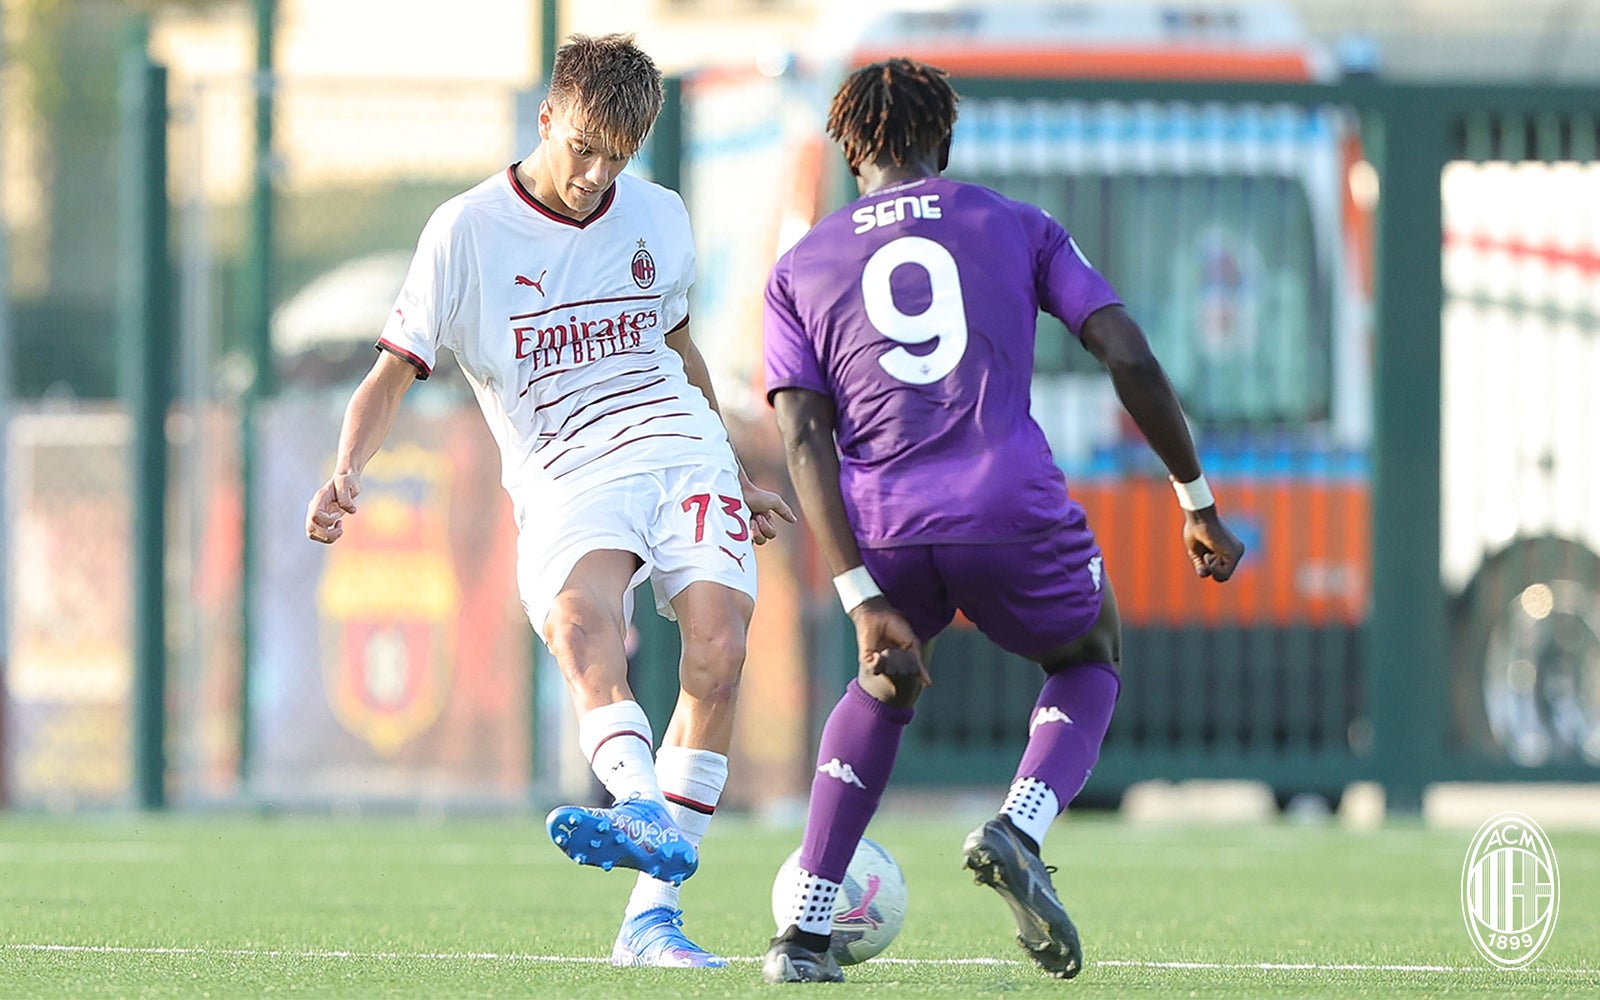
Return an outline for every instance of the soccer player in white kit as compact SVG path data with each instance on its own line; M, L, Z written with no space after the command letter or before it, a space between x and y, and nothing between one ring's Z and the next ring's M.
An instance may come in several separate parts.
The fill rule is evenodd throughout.
M564 673L579 721L579 741L597 776L616 800L612 808L559 807L546 820L554 842L579 864L640 870L612 955L614 965L715 967L724 961L690 941L682 930L678 885L698 867L697 849L725 784L735 702L756 589L753 546L775 536L778 519L795 520L783 499L750 483L730 448L704 361L689 335L688 300L695 260L687 214L678 194L621 172L654 123L663 102L659 70L629 35L573 36L558 51L539 121L540 144L527 158L440 206L426 225L401 294L382 331L379 358L352 397L343 422L334 474L311 498L307 537L330 544L342 536L344 516L356 514L361 472L385 439L406 389L432 372L441 346L455 354L502 452L502 482L512 499L518 526L518 584L526 611ZM634 586L650 578L659 612L681 624L680 697L654 761L651 726L628 686L624 641Z

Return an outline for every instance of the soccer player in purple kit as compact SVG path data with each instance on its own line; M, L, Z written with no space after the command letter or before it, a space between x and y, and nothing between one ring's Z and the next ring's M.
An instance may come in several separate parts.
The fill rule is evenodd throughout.
M1060 318L1107 370L1122 403L1170 474L1183 512L1182 541L1198 575L1220 583L1233 575L1244 547L1220 519L1176 394L1142 331L1062 226L1043 211L980 186L944 179L958 99L942 70L908 59L891 59L853 72L834 97L826 125L856 177L862 198L823 219L775 264L768 283L764 324L767 388L783 437L795 490L856 629L860 671L824 724L799 862L802 871L788 918L762 961L769 982L840 981L844 975L828 951L834 901L849 861L881 799L916 699L930 680L925 663L932 641L959 609L997 645L1040 663L1045 675L1016 775L998 815L972 832L963 846L964 865L1010 905L1023 949L1049 974L1070 979L1083 967L1077 931L1058 898L1039 850L1054 819L1081 790L1099 753L1119 690L1120 622L1098 545L1028 409L1038 310Z

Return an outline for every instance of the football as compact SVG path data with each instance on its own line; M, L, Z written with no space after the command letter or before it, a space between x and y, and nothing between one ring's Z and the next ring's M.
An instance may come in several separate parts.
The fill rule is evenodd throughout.
M853 855L835 903L831 951L840 965L858 964L882 953L894 939L903 924L907 902L907 890L903 873L894 858L878 843L863 837ZM797 847L780 868L772 888L772 910L780 933L787 924L786 915L793 900L799 867Z

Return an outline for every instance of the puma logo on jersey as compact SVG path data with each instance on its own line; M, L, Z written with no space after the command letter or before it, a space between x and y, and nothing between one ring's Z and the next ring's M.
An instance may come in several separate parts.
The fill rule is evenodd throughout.
M1034 731L1041 725L1054 722L1058 722L1068 725L1073 724L1073 719L1059 708L1054 706L1046 706L1036 712L1030 724L1029 732L1031 737Z
M1092 579L1094 590L1099 591L1102 585L1103 565L1103 560L1101 556L1097 555L1088 560L1088 568Z
M520 274L516 275L514 281L515 285L520 286L533 287L543 296L545 293L542 287L543 281L549 270L547 269L541 271L538 279L532 279Z
M858 777L850 764L841 762L839 758L835 757L826 763L819 766L816 771L838 780L844 783L856 786L865 790L865 786Z

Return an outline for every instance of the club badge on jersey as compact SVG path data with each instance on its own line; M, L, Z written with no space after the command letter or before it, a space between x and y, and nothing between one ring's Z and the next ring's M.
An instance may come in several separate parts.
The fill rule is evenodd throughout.
M648 289L654 284L656 275L656 267L655 262L649 251L645 247L645 240L639 239L639 248L633 255L631 263L631 275L634 282L640 289Z

